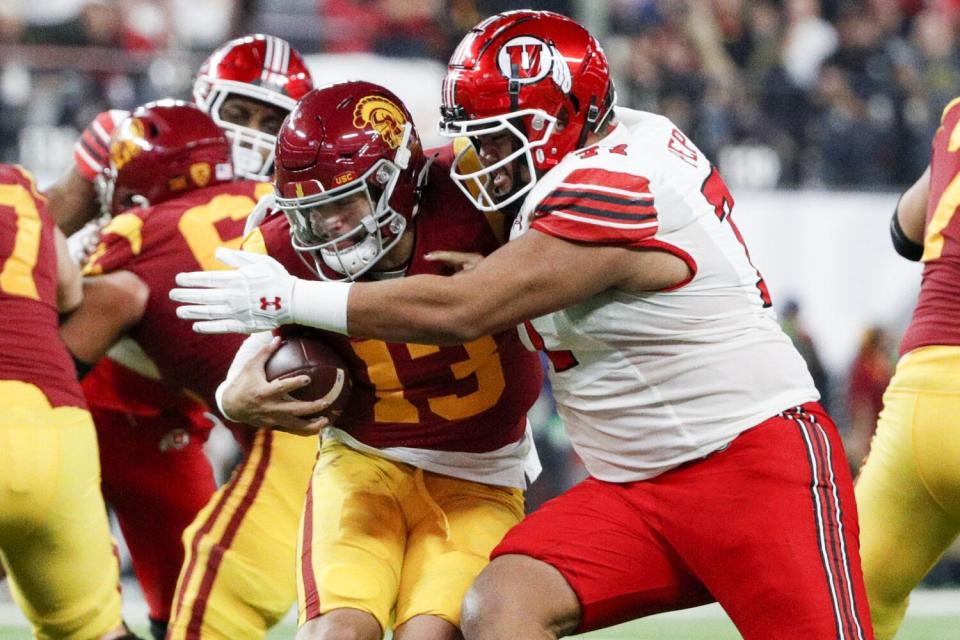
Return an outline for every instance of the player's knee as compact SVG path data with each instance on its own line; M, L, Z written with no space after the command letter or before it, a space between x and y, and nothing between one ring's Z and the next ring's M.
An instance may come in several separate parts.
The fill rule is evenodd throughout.
M300 627L296 636L296 640L379 640L382 636L380 625L372 615L366 612L350 609L338 609L309 620Z
M554 637L571 633L576 628L580 614L579 603L571 588L556 569L538 560L523 555L505 555L497 558L481 572L464 599L461 611L461 629L466 640L481 640Z
M461 610L461 631L467 640L479 640L510 637L525 616L528 622L535 612L524 609L523 598L517 598L508 587L508 582L500 566L494 563L482 572L471 587L464 599Z
M886 598L879 594L867 591L871 615L871 620L874 628L876 640L889 640L894 637L904 618L909 604L909 598Z

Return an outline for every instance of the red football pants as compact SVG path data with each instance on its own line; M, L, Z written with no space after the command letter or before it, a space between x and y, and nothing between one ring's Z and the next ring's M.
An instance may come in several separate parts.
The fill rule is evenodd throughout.
M140 375L105 358L84 379L82 384L97 431L104 498L113 508L130 551L134 569L148 603L151 619L168 621L177 580L184 555L181 533L216 491L212 468L202 448L212 425L203 415L203 405L179 392Z
M185 418L179 414L162 413L156 416L140 416L95 408L91 410L96 427L100 451L103 493L106 501L112 506L131 555L134 570L142 588L152 619L168 621L177 580L184 555L181 534L215 492L216 487L210 463L203 451L203 440L184 428Z
M746 640L873 639L860 565L857 516L851 480L837 429L819 406L812 403L774 417L741 434L725 449L645 481L617 484L590 478L545 505L511 530L491 555L524 554L556 567L577 594L582 610L578 633L665 611L686 608L716 600L720 602Z

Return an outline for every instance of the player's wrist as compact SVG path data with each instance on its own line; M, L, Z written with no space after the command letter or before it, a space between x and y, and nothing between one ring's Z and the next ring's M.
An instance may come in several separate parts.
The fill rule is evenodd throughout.
M215 391L215 398L218 410L223 418L236 422L238 422L238 420L230 414L225 406L224 396L233 381L228 377L227 379L220 383Z
M296 279L293 285L291 311L292 323L347 335L347 304L349 292L352 283L344 282L327 282Z

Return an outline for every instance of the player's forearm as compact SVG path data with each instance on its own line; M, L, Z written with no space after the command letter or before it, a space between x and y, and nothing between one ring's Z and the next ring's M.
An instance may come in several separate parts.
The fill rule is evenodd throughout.
M897 207L896 214L899 225L906 239L915 244L922 245L924 236L924 228L929 197L930 179L930 168L928 167L918 180L902 195Z
M62 313L72 312L80 305L83 298L83 291L82 280L78 266L74 263L70 257L65 237L59 229L55 229L55 242L57 261L57 271L58 281L57 296L58 310Z
M53 217L58 227L67 235L72 235L100 213L99 204L93 183L78 173L76 169L71 168L59 181L48 189L45 194L48 199L48 210Z
M99 360L122 335L142 317L149 294L149 288L134 274L122 271L102 276L83 278L84 301L61 327L61 337L72 354L81 361L91 364Z
M488 307L486 296L468 288L461 278L422 275L380 283L361 283L351 289L347 313L347 322L350 335L383 339L388 341L433 344L459 344L508 328Z

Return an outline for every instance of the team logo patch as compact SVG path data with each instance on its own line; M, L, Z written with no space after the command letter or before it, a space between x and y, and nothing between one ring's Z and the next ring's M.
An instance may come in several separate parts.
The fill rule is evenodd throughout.
M209 183L212 173L209 163L193 163L189 168L190 175L194 183L199 187L204 187Z
M122 122L119 128L115 130L110 147L110 160L118 171L140 153L146 145L144 124L140 118L129 118Z
M551 74L553 81L567 94L572 86L571 72L566 61L554 46L532 36L519 36L508 41L498 52L497 61L499 69L504 77L522 84L531 84L537 82Z
M355 108L354 113L353 125L359 130L371 126L391 149L396 149L402 140L404 129L407 121L401 109L388 99L378 96L369 96L360 100Z

